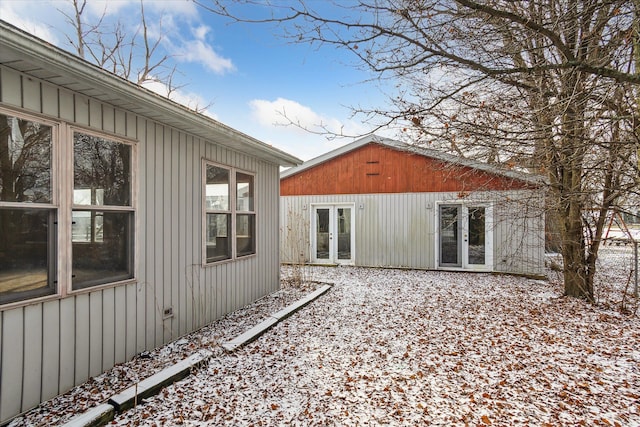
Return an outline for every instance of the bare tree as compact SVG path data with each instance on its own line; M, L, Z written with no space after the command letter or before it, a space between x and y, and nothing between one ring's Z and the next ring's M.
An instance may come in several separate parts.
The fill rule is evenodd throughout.
M595 268L606 214L622 200L637 191L638 91L640 80L633 57L637 54L639 0L489 1L455 0L359 0L330 8L324 3L300 0L286 5L252 0L201 0L201 6L240 22L277 23L291 41L345 49L381 79L391 79L397 87L392 109L355 109L368 116L375 115L385 124L396 124L415 141L469 157L544 174L548 180L548 215L559 234L559 244L564 262L565 294L593 301ZM265 12L262 18L247 19L258 11Z
M79 56L97 65L139 85L152 82L159 82L166 86L168 98L174 92L180 88L175 82L176 67L173 62L172 57L161 49L162 39L162 19L159 20L155 39L150 33L147 15L145 14L144 3L140 0L140 23L134 30L127 29L123 23L118 21L112 25L106 24L105 16L106 11L94 22L89 22L86 17L87 0L69 0L73 8L73 13L69 13L59 10L65 17L67 22L74 30L72 35L67 36L67 40ZM196 108L203 111L206 106Z

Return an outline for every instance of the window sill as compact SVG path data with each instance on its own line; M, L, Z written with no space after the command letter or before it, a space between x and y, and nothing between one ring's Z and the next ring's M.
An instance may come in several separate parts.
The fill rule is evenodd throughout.
M61 300L79 295L121 286L133 284L139 281L135 278L116 282L70 291L65 295L58 293L53 294L40 297L27 299L19 301L16 301L4 304L0 304L0 312L33 305L45 303L50 301Z
M258 255L255 253L246 255L240 256L235 257L237 258L231 258L213 262L204 262L202 265L203 268L206 268L213 267L228 263L236 262L256 257Z

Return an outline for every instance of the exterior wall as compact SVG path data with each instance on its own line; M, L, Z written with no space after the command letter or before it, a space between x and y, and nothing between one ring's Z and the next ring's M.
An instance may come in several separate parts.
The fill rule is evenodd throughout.
M141 351L154 348L192 331L277 289L279 285L278 233L279 167L223 148L136 115L0 67L0 105L52 119L137 140L137 166L134 170L137 182L136 238L136 281L125 285L73 293L64 298L55 297L10 308L0 308L0 423L103 372L116 364L128 360ZM202 163L204 159L255 173L255 199L257 219L256 254L239 260L202 267ZM163 316L164 308L173 308L173 316Z
M281 196L302 195L361 194L396 193L445 192L458 192L523 189L531 187L524 182L459 165L448 164L425 156L395 149L376 143L370 143L296 174L281 179Z
M513 191L471 192L462 200L456 192L438 192L424 193L282 196L280 218L281 230L281 261L288 263L308 263L310 259L310 222L314 204L328 204L353 203L355 212L355 265L360 266L435 269L436 249L436 207L438 202L491 201L494 207L493 242L494 271L538 275L544 274L544 215L540 209L542 199L540 194L531 190Z

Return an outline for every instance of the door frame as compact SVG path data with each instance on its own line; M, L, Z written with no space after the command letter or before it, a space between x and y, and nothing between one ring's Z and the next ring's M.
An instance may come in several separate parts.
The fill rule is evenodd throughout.
M312 203L309 210L311 218L309 223L310 225L310 259L313 264L327 264L334 265L338 264L349 265L354 265L355 261L355 203ZM336 238L338 234L338 229L337 212L339 208L351 208L350 234L351 244L350 250L351 254L351 259L339 259L337 254L338 252L338 239ZM318 259L316 250L317 238L316 230L317 230L316 218L317 220L316 209L329 208L329 230L330 236L329 255L329 259Z
M489 201L475 201L471 200L465 201L452 200L448 201L439 201L435 203L435 216L434 220L435 236L434 248L435 260L435 268L441 270L470 271L493 271L494 267L494 258L493 231L494 227L493 210L493 203ZM462 235L457 238L462 239L461 243L461 261L459 266L449 265L440 265L441 234L440 225L440 209L444 206L451 206L460 207L461 211L462 226L461 227ZM485 208L485 264L470 264L468 261L469 252L468 237L469 233L468 218L469 208L481 207Z

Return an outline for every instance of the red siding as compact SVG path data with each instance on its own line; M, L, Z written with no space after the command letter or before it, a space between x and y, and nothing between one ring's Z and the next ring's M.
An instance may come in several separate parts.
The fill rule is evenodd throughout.
M482 171L468 167L452 164L420 155L392 149L379 144L371 143L281 180L281 196L296 195L358 194L375 193L436 192L465 192L489 190L501 190L531 188L526 182Z

